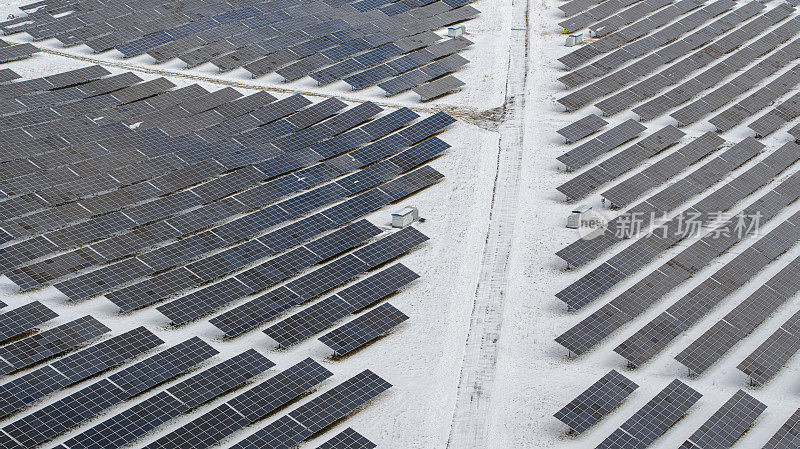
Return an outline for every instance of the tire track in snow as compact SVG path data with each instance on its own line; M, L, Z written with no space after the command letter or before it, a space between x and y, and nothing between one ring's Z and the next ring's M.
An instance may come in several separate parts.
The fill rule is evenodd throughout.
M481 269L475 295L463 360L454 413L447 448L458 449L486 448L489 428L497 363L497 342L501 332L504 306L508 284L507 272L512 246L519 194L522 156L524 149L524 121L526 101L529 47L528 0L515 0L512 4L513 11L505 105L505 117L499 128L500 137L498 146L497 167L490 210L489 224L481 262Z

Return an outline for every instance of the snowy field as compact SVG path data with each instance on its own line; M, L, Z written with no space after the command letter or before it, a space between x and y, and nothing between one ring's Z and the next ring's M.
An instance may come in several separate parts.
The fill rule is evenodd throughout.
M319 97L338 96L349 102L372 100L388 109L407 106L423 114L440 109L460 118L459 123L439 137L453 147L431 165L447 178L409 200L427 220L416 227L431 239L424 246L399 260L422 276L390 300L411 318L390 335L341 361L328 360L329 350L314 338L282 352L261 332L255 331L231 341L221 341L219 333L205 319L178 329L168 328L166 319L152 308L121 316L105 297L70 305L53 287L23 296L7 278L0 278L0 299L12 308L38 299L60 315L48 328L90 313L118 334L144 324L170 345L199 334L227 357L253 347L283 368L311 355L336 375L322 386L322 391L363 370L371 369L395 386L363 410L301 447L312 448L349 426L384 448L421 449L593 448L676 377L704 395L683 420L649 447L676 448L741 387L769 407L735 446L739 448L760 448L799 406L798 360L794 359L767 385L752 389L736 365L800 307L800 298L794 298L703 375L693 378L673 357L800 253L795 247L710 313L646 365L632 370L612 349L752 243L740 244L583 356L572 358L553 340L689 244L685 241L578 312L570 312L554 295L608 258L607 253L579 269L568 270L555 253L578 238L577 231L564 228L571 205L555 188L577 174L563 172L555 158L572 148L555 131L594 111L591 107L567 114L555 100L567 93L557 79L565 73L557 59L568 52L557 24L562 18L558 0L479 0L473 4L482 14L466 24L474 45L461 54L471 62L456 75L467 83L463 90L430 103L418 103L413 92L387 99L375 88L353 93L341 82L321 89L307 79L288 84L270 76L253 79L238 71L220 75L204 65L188 71L176 64L151 65L147 56L126 60L113 51L94 55L86 47L64 48L54 40L35 43L46 51L26 60L3 65L26 77L42 76L97 63L116 73L131 70L146 79L164 75L179 86L196 82L211 90L233 85L246 94L261 88L281 98L297 92ZM618 370L641 386L616 410L580 437L568 436L566 427L551 415L611 369ZM765 153L738 170L743 171L792 138L783 129L764 139ZM685 128L682 144L714 128L703 121ZM175 428L223 402L220 398L170 423ZM730 145L752 134L742 125L722 135ZM366 218L374 224L388 229L391 210L384 209ZM597 191L583 201L610 217L620 212L603 208ZM800 208L795 203L760 231L762 235ZM647 123L647 135L673 121L666 115ZM607 128L635 116L629 112L610 117ZM775 186L767 185L737 207L737 211ZM24 414L78 389L73 387L60 392ZM144 445L167 432L164 427L138 443ZM74 430L51 442L50 448L79 432ZM26 42L26 35L4 36L10 42ZM626 180L642 166L601 189ZM228 443L241 440L248 433L237 433ZM120 406L100 416L101 420L119 411ZM250 433L275 419L275 415L252 429ZM6 2L7 7L26 2Z

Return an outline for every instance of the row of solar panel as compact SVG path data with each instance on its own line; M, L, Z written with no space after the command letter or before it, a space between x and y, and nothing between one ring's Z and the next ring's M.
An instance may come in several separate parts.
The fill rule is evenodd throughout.
M559 81L569 88L573 88L594 80L599 76L606 75L630 61L645 55L653 50L664 46L675 41L683 35L697 29L702 25L734 7L735 3L729 0L718 0L713 3L698 10L639 40L631 39L631 43L627 42L619 43L620 38L613 35L598 40L594 47L599 47L604 50L596 56L611 52L588 66L581 68L559 78ZM634 29L632 36L641 37L642 31L649 31L662 26L686 13L694 10L695 3L677 3L680 9L672 12L651 28L647 22L643 22L642 29L638 32ZM571 69L587 62L591 59L588 55L581 58L576 58L565 56L563 62ZM650 63L642 62L654 57L650 56L639 62L637 71L645 74ZM747 10L757 12L762 8L746 5ZM604 41L616 43L608 48L604 48Z
M788 17L794 9L784 3L761 15L757 14L766 7L758 2L753 2L737 9L688 37L656 50L647 57L636 62L557 100L569 110L575 110L631 84L652 73L659 67L684 56L689 52L703 48L691 54L684 63L670 66L671 70L686 70L687 65L692 65L696 68L701 67L736 49L748 40ZM661 89L654 89L645 82L669 84L669 72L662 71L656 76L637 84L647 94ZM620 95L603 100L603 108L618 110L617 101L630 101ZM736 26L756 15L755 19L737 28ZM629 61L629 57L619 57L620 62ZM718 39L706 47L703 46L718 37ZM648 49L657 48L658 44ZM667 82L660 79L666 78Z
M598 448L620 448L647 447L666 432L689 411L689 410L703 395L676 379L655 396L601 443ZM713 448L729 448L748 430L767 407L762 403L740 389L703 423L680 447L688 449ZM613 369L554 415L577 433L582 433L602 419L638 388L636 384Z
M419 127L421 128L424 127L425 124L421 124L419 125L423 125ZM59 240L59 239L54 237L56 239L54 240ZM221 178L224 179L226 178ZM151 204L150 206L152 206Z
M668 248L689 237L688 232L680 232L687 217L696 217L698 223L709 224L718 216L728 211L737 203L768 183L800 158L799 146L792 141L778 149L734 179L697 202L665 223L650 230L641 238L613 256L607 261L558 293L557 297L573 308L580 308L597 298L613 286L655 258ZM764 216L774 213L774 208L768 201L761 212L757 209L748 212L754 213L759 212ZM662 214L661 210L653 208L653 213ZM603 249L602 244L595 247L596 251Z
M386 263L426 241L427 237L412 227L381 239L323 268L299 278L282 287L257 297L211 319L210 323L221 331L228 337L236 337L257 327L316 296L337 286L352 278ZM311 283L316 289L312 296L303 297L303 291L298 288ZM225 298L214 302L212 307L218 308L230 302L232 298ZM357 310L367 305L358 303L350 306Z
M325 78L336 72L339 80L356 71L366 69L406 52L419 49L439 40L432 30L474 18L479 13L465 0L436 1L420 7L408 6L389 15L377 10L366 14L352 8L332 8L321 2L269 2L232 11L224 11L229 5L220 4L205 8L218 16L205 16L202 7L192 17L179 12L166 11L166 15L133 14L134 5L124 8L113 7L104 14L83 14L79 11L60 19L34 14L28 24L3 28L7 32L26 31L35 38L56 37L66 44L86 43L97 52L115 47L128 57L150 52L161 62L179 56L192 66L211 61L222 70L231 70L243 66L255 76L275 71L289 81L299 79L327 66L347 68L342 74L339 69L326 73ZM441 82L425 89L436 89L437 95L443 92ZM374 82L403 72L394 73L385 72ZM426 39L418 44L412 43L419 37ZM380 72L370 71L373 78ZM40 18L45 24L36 26ZM124 22L114 22L125 17Z
M4 41L0 40L0 63L6 63L28 58L34 54L39 52L39 49L34 45L29 43L12 45Z
M693 275L713 259L750 235L739 228L751 225L753 217L747 218L749 214L757 214L759 222L767 222L783 208L793 203L800 195L798 184L800 176L794 175L765 196L746 208L741 216L732 218L693 244L580 323L560 336L557 341L572 351L579 353L585 352L610 334L623 323L628 322L655 304L662 296ZM727 296L753 277L761 269L791 247L797 241L792 236L795 217L781 225L761 239L703 283L615 349L633 364L638 365L648 360L661 350L681 332L689 328Z
M687 329L696 323L709 311L721 303L723 299L754 278L756 274L795 244L797 239L792 237L796 231L795 224L800 217L796 214L763 237L717 271L670 307L663 313L617 347L615 351L637 365L644 363L666 347L677 335L668 329ZM648 345L640 344L649 335L653 342Z
M340 193L320 195L313 193L300 197L301 201L308 197L310 204L297 203L298 207L286 209L275 206L226 224L217 230L208 231L160 248L138 257L113 264L105 268L56 284L60 290L75 300L98 294L147 274L151 274L189 262L213 250L226 247L237 242L255 237L262 233L264 228L280 224L314 209L346 196ZM371 172L384 168L384 164L354 179L362 182L355 194L367 189L373 188L352 198L342 206L337 206L309 217L300 222L272 232L255 241L249 243L251 251L259 247L260 254L251 256L260 258L284 249L302 238L296 237L286 242L286 236L299 235L311 236L324 229L330 229L343 224L350 220L408 195L408 192L391 192L392 182L388 184L388 191L383 193L383 189L375 186L391 179L386 177L370 179ZM197 265L189 265L189 270L202 269ZM376 195L382 196L380 202L376 202ZM389 174L393 176L398 173L392 169ZM232 250L231 255L235 258L237 250ZM324 193L331 190L326 187L322 187ZM440 146L434 155L441 154ZM414 188L415 191L427 183ZM413 173L405 177L414 177ZM305 233L299 233L305 228Z
M642 229L646 229L651 223L653 219L650 212L661 214L674 212L679 206L723 179L723 175L732 172L759 154L766 147L753 138L747 138L722 153L706 163L685 178L668 186L630 209L624 214L609 221L607 229L590 243L582 239L576 241L556 253L561 258L571 265L579 266L594 258L606 249L622 239L616 235L616 230L622 227L626 221L635 215L642 225Z
M768 37L759 39L701 73L691 80L633 109L642 120L650 120L688 101L705 90L716 86L720 81L744 68L757 58L772 52L776 47L792 37L800 30L800 18L795 17L769 33ZM789 64L800 56L800 40L795 40L759 62L717 89L703 96L703 100L697 100L670 114L674 118L682 125L694 123L704 116L724 105ZM670 84L676 84L698 67L687 67L682 71L676 73ZM770 86L774 89L784 84L793 85L794 79L789 80L785 74L778 78L781 80ZM785 93L777 89L776 94L781 95Z
M126 401L187 372L217 354L216 350L200 339L195 337L136 363L4 426L0 438L3 447L18 448L39 445L84 422L115 405ZM131 443L170 420L248 383L252 379L276 365L254 350L250 349L173 385L162 391L70 438L64 444L71 448L103 447L108 448L120 447ZM127 362L164 343L157 337L142 327L103 342L1 386L0 391L4 414L9 414L55 391ZM264 417L305 394L332 374L316 362L308 358L231 399L223 405L155 442L151 447L160 447L161 442L174 443L181 432L223 407L235 412L237 426L226 426L224 433L212 427L192 434L192 440L182 442L181 447L194 447L203 440L207 443L214 442ZM348 415L381 392L389 388L389 384L369 371L365 371L314 399L287 415L300 424L307 438Z
M604 184L618 177L637 166L646 160L655 156L678 142L685 134L673 126L669 125L644 138L561 185L556 188L569 199L578 199L584 197ZM579 147L574 151L583 151L588 147L591 152L598 153L604 150L608 151L620 143L629 140L645 128L636 122L629 121L613 129L583 146ZM571 163L582 156L584 160L596 155L587 152L572 159Z
M566 67L571 70L584 64L596 57L609 52L630 43L678 18L678 17L704 5L693 0L680 0L660 11L604 37L586 44L558 59ZM706 11L710 11L712 6L716 7L727 4L733 7L732 1L718 0L707 7Z
M52 177L52 174L48 173L48 174L42 174L42 176L41 177L46 179L46 177L47 175L51 175ZM377 109L373 105L372 108ZM306 112L311 112L310 110ZM32 207L37 207L35 206L34 206ZM368 104L367 106L369 106Z

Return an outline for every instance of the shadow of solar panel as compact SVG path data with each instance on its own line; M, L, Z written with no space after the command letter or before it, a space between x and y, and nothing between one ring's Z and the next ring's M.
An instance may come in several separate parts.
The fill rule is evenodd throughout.
M320 341L332 349L337 356L344 356L380 337L390 332L397 326L409 318L389 303L385 303L344 325L320 337Z
M58 315L38 301L34 301L0 315L0 341L5 341L26 332L32 331L37 326L53 319L57 317Z
M147 446L148 449L181 447L186 448L194 448L207 447L220 441L236 431L263 418L301 396L333 374L313 360L308 358L263 382L168 434Z
M96 338L110 331L110 329L89 315L83 317L10 344L0 348L0 355L6 364L0 368L4 375L32 365L60 354L67 352Z
M558 419L566 424L578 434L582 433L592 426L620 404L639 386L616 371L612 370L605 375L554 415Z
M329 440L322 444L319 448L322 449L374 449L377 445L368 440L368 439L351 428L347 428Z

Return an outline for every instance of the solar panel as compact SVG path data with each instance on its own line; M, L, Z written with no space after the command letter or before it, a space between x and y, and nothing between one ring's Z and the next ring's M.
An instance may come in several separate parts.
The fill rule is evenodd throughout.
M89 315L83 317L10 344L0 348L0 356L5 362L0 368L0 372L7 374L35 364L42 361L71 350L92 340L111 330Z
M314 334L321 331L350 314L384 298L419 277L415 273L401 264L397 264L389 268L361 281L334 295L299 312L268 328L263 331L282 346L286 347L308 338Z
M750 428L756 419L767 407L763 404L742 390L739 390L696 431L689 437L688 441L698 448L729 448Z
M591 114L565 127L558 130L557 132L565 138L568 143L580 140L592 134L607 124L607 122L594 114Z
M294 419L312 433L318 432L350 414L363 405L391 387L391 385L370 370L365 370L308 402L287 415ZM259 432L253 435L254 439L258 438Z
M580 168L593 160L634 138L647 128L634 120L630 119L596 137L565 153L556 159L565 164L569 170Z
M368 440L368 439L351 428L347 428L318 447L321 449L374 449L377 445Z
M112 406L146 390L187 370L198 363L212 356L216 351L197 337L166 350L113 375L88 386L23 418L5 426L3 430L21 443L29 447L45 442Z
M193 408L227 392L243 384L253 377L273 367L275 364L254 350L250 349L184 381L165 390L189 407Z
M429 82L413 88L412 90L419 95L420 95L421 101L429 101L458 90L467 84L452 76L446 76L430 82Z
M17 336L23 333L32 331L37 326L53 319L57 317L58 315L38 301L34 301L0 315L0 342L4 341Z
M621 425L619 429L597 446L599 448L626 447L645 447L651 444L686 414L690 407L696 403L702 396L701 394L679 380L675 379L652 399Z
M348 354L387 333L409 318L389 303L385 303L344 325L320 337L319 340L332 349L336 355L341 356Z
M387 262L427 240L425 236L412 228L407 228L377 241L334 263L326 266L278 289L261 296L210 320L211 324L224 331L227 336L235 336L271 319L290 308L326 291L366 270Z
M428 240L428 237L412 227L407 227L353 253L357 257L369 265L374 267L387 262Z
M605 375L554 415L558 419L569 426L573 430L579 434L587 430L620 404L634 391L638 388L637 384L631 381L614 369Z
M4 432L26 447L34 447L47 441L93 416L126 399L126 393L105 379L96 382L25 417L3 427Z
M181 343L156 354L108 377L110 381L129 396L134 396L170 379L217 354L217 351L198 337L194 337Z

